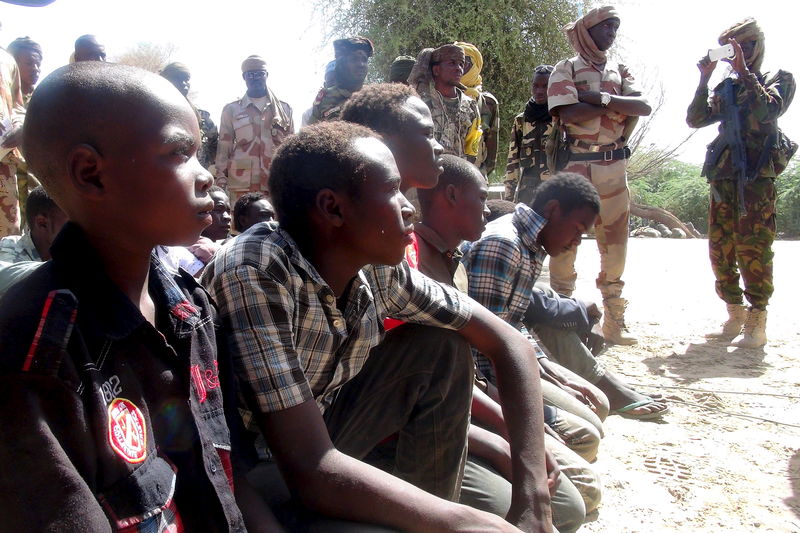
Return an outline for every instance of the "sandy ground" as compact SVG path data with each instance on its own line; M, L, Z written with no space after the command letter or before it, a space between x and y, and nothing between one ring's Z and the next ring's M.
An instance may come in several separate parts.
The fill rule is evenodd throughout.
M705 240L630 239L625 294L630 301L627 318L631 331L641 339L638 347L613 347L600 356L606 365L644 392L659 390L671 401L671 411L662 422L641 422L610 415L596 468L603 478L604 493L601 508L580 531L597 532L643 532L680 531L721 532L800 532L800 326L799 291L800 242L784 241L775 244L775 294L770 304L767 330L769 342L764 350L744 350L705 340L703 334L717 326L725 316L724 304L715 296ZM586 239L578 252L578 296L600 299L594 284L599 259L595 241ZM737 415L767 419L772 422Z

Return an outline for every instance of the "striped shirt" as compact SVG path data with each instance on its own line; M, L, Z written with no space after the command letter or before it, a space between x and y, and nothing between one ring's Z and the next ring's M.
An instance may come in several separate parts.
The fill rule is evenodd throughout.
M242 391L250 409L265 413L283 410L314 399L323 412L333 402L337 391L361 370L372 348L380 342L384 334L383 319L390 316L404 321L458 330L465 326L471 317L471 300L453 288L441 285L409 267L405 261L395 266L369 266L359 271L351 284L342 310L338 309L336 296L311 263L304 258L290 235L277 227L277 223L262 223L236 238L218 252L203 274L203 281L218 303L220 316L229 331L229 344Z

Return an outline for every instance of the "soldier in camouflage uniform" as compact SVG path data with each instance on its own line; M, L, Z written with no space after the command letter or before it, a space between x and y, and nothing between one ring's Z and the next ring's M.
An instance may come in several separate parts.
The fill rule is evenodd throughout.
M211 117L209 112L198 108L190 101L197 117L201 136L201 145L198 150L197 157L203 167L207 169L214 163L217 150L218 140L218 130ZM160 74L177 88L188 101L188 96L191 87L190 83L191 75L187 66L178 62L173 62L164 67L161 71Z
M629 121L633 118L650 114L651 108L634 82L633 77L624 65L608 64L606 52L614 42L620 23L616 10L608 5L590 11L579 20L565 27L568 39L578 56L557 63L549 81L548 102L550 112L561 119L569 138L571 155L565 171L581 174L595 186L601 198L600 212L595 228L597 244L600 252L600 272L595 283L602 294L604 306L603 335L608 343L634 345L638 341L628 333L624 318L627 301L621 297L624 284L621 278L624 270L627 248L630 199L626 175L627 159L630 155L626 137ZM574 288L577 275L573 267L576 253L574 249L550 259L551 287L561 294L570 295Z
M465 94L466 87L460 82L464 72L465 62L465 52L459 45L448 44L435 49L427 48L421 51L409 77L409 83L417 92L430 109L434 125L434 137L444 147L444 152L464 158L473 163L477 160L482 135L480 113L477 102Z
M766 307L773 292L772 244L776 233L776 196L774 179L782 168L776 168L779 134L777 120L786 110L796 87L792 75L781 70L769 80L760 70L764 52L764 36L754 19L746 19L722 33L719 44L733 44L735 55L731 60L733 85L742 131L741 144L744 148L747 175L756 177L744 186L744 197L740 199L732 159L732 151L725 133L729 126L723 118L720 97L721 83L709 98L708 82L716 65L706 56L697 64L701 74L699 86L687 112L688 125L697 128L720 122L720 136L710 144L703 172L711 186L709 217L709 248L712 267L716 280L716 292L727 305L729 315L719 331L708 336L730 341L742 334L734 343L741 347L760 347L766 343ZM750 304L749 310L743 306L743 293ZM744 282L744 292L739 285L740 275Z
M294 133L294 127L291 107L286 102L279 100L267 86L266 80L268 76L265 60L255 55L247 58L242 64L242 75L247 87L247 93L240 99L228 104L223 108L220 124L215 166L216 184L227 190L232 204L245 192L262 192L268 196L269 169L275 151L285 138Z
M481 72L483 65L483 57L480 51L473 44L462 42L456 43L465 51L465 65L464 74L461 79L461 84L466 87L465 94L477 101L480 114L482 134L475 163L479 168L484 176L489 176L493 171L496 164L499 136L499 124L500 120L498 100L493 94L483 89Z
M17 181L17 168L22 156L16 148L19 143L22 123L24 122L25 110L22 97L19 70L14 58L3 49L0 49L0 138L2 142L0 146L0 237L20 234L20 216Z
M312 124L320 121L339 119L342 107L354 92L360 90L364 83L368 70L368 62L374 51L373 44L369 39L361 37L334 40L335 62L335 85L321 89L316 98L312 107L312 113L308 123Z
M535 68L531 83L531 97L526 105L524 112L517 115L514 119L510 140L507 160L504 198L515 203L522 202L530 206L537 187L550 175L546 165L545 142L552 125L552 117L549 112L547 102L547 89L549 79L554 67L550 65L540 65Z
M43 56L41 46L28 37L22 37L16 39L9 44L7 51L14 57L19 70L23 103L26 108L40 75L40 68ZM25 162L20 158L17 162L17 182L20 211L20 220L26 220L25 207L28 196L28 192L38 186L39 182L29 171Z

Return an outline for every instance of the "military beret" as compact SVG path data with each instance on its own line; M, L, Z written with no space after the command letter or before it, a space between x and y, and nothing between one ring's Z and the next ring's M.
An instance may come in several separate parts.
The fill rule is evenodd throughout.
M389 71L389 82L406 82L416 61L415 57L409 56L399 56L391 63Z
M334 40L333 45L335 53L335 57L339 57L353 52L358 50L362 50L366 53L367 57L371 57L374 53L374 49L372 41L364 37L359 36L350 38Z
M263 70L266 71L267 67L265 60L261 56L255 55L251 55L244 60L241 66L242 73L243 72Z

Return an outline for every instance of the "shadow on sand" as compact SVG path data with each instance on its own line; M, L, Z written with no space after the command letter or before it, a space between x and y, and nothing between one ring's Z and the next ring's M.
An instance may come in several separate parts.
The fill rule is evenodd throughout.
M797 450L790 459L788 466L787 473L792 490L792 496L784 500L784 502L792 511L796 516L800 517L800 450Z
M665 357L652 357L642 360L654 375L662 375L666 372L679 376L685 383L693 383L702 379L720 377L757 378L764 374L771 365L764 362L766 352L762 349L748 349L732 347L723 342L713 341L690 343L684 353L674 352L670 355Z

